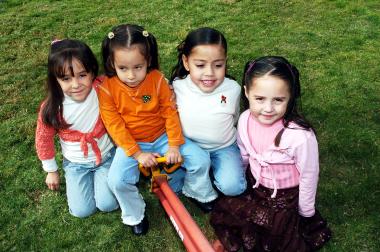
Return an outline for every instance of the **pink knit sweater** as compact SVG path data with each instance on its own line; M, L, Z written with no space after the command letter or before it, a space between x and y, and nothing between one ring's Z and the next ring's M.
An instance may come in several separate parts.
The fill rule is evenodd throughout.
M313 132L302 129L294 123L289 123L289 128L285 129L278 147L274 146L273 139L276 134L283 126L281 122L275 123L267 128L252 119L250 111L246 110L240 116L238 126L238 135L237 140L243 160L243 164L246 166L250 165L250 170L256 181L255 188L260 184L266 187L273 189L272 197L275 198L277 190L294 186L299 184L299 212L302 216L309 217L314 215L315 211L315 200L319 175L318 143Z

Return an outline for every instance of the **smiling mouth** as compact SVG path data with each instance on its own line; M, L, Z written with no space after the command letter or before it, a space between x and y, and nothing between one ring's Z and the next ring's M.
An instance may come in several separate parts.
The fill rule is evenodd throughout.
M70 93L75 94L79 94L83 92L83 90L78 90L80 91L73 91Z
M273 115L262 115L264 118L269 119L273 118L275 116Z
M210 87L214 85L215 81L216 80L202 80L202 84L207 87Z

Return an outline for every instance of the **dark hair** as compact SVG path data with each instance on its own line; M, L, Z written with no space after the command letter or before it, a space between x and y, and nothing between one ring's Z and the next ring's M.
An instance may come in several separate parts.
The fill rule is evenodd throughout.
M64 98L64 94L58 81L57 78L63 78L67 73L67 69L69 69L73 77L74 75L73 67L72 63L74 59L78 60L83 66L88 73L92 73L95 80L98 73L98 63L96 58L90 48L84 43L78 40L64 39L65 40L54 41L51 46L48 58L48 75L46 85L47 96L43 104L42 111L42 119L44 123L57 129L67 128L70 126L63 119L63 109L62 105Z
M123 24L113 28L111 32L103 39L102 46L102 53L103 63L105 74L109 77L116 76L116 71L114 67L114 53L116 49L123 48L129 48L137 44L142 56L143 54L148 63L148 71L155 69L159 70L159 66L158 51L157 43L155 38L152 34L147 32L143 27L137 25L131 24Z
M217 30L212 28L204 27L203 28L199 28L190 32L186 37L177 47L178 56L177 57L177 63L172 70L171 74L170 83L172 83L177 77L182 79L186 77L189 73L185 68L183 64L182 57L184 54L187 58L190 55L193 48L200 45L214 45L214 44L222 46L227 56L227 42L223 34ZM226 75L228 77L234 79L233 77Z
M254 79L267 75L276 77L281 79L287 83L289 88L290 98L287 105L286 111L282 120L286 129L291 121L300 126L306 130L311 130L315 131L312 126L300 113L300 104L297 104L298 100L300 103L300 96L301 90L300 85L299 72L296 67L288 62L284 57L276 56L266 56L247 62L244 69L244 74L242 80L242 91L244 94L244 85L247 91L254 85ZM244 109L249 109L249 102L246 96L242 94L242 104ZM275 145L278 146L280 142L281 137L284 130L281 130L277 135L275 139Z

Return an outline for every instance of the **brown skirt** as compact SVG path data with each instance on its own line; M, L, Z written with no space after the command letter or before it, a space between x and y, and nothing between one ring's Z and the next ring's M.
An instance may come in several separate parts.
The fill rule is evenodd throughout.
M322 247L331 237L331 231L327 226L326 222L317 211L313 217L305 218L298 214L298 202L299 188L279 189L274 199L270 198L273 190L260 186L252 190L254 179L249 171L247 172L248 186L249 189L242 195L234 197L221 197L216 203L210 217L210 222L213 227L218 238L222 243L225 249L229 251L238 251L242 246L245 251L314 251Z

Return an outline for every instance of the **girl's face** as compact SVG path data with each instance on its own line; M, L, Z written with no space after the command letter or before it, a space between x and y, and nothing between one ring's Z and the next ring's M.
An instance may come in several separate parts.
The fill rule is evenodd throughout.
M114 51L114 67L116 71L118 78L125 84L130 87L137 87L145 78L147 74L148 63L146 59L137 46L133 46L129 48L119 48Z
M69 64L66 64L65 69L65 75L61 78L57 78L57 80L62 89L63 93L70 97L74 100L78 102L82 102L86 99L92 88L92 84L94 77L92 73L88 73L84 67L81 62L74 58L72 61L73 72L74 74L73 76L69 68Z
M224 48L220 45L200 45L193 48L190 53L188 57L184 55L182 57L183 63L186 70L190 73L190 77L193 82L202 91L206 93L210 93L214 91L223 81L225 77L226 67L226 56Z
M249 108L252 114L259 122L263 124L270 125L283 118L285 114L286 110L290 97L289 89L287 83L283 80L275 76L266 75L261 77L252 79L253 83L248 84L250 85L249 91L244 85L245 94L249 101Z

